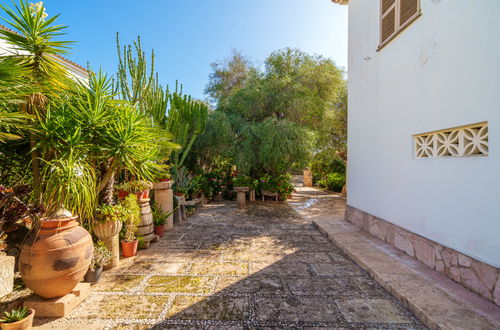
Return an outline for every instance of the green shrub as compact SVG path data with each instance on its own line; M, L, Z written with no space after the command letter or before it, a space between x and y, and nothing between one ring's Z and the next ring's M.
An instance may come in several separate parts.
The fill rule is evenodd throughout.
M331 173L327 175L326 184L326 188L333 191L337 192L341 192L342 188L346 182L346 178L345 174L341 173Z

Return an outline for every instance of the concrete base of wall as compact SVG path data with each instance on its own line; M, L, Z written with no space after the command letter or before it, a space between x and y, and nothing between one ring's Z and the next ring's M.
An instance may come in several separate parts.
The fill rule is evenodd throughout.
M500 269L484 263L463 254L457 251L408 231L393 224L362 211L351 206L346 205L345 219L353 224L357 227L386 242L433 269L481 296L499 305L500 305Z

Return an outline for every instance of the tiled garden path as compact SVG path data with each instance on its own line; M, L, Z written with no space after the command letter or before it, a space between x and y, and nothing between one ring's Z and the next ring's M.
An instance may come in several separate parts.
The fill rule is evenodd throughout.
M65 319L36 321L44 328L65 329L148 328L209 329L304 328L423 328L422 324L408 311L373 281L306 220L293 209L307 207L307 202L316 201L312 191L296 195L291 203L258 202L239 210L234 202L211 203L199 208L189 221L178 226L148 250L140 251L137 257L122 262L119 268L105 272L100 283L94 285L92 295ZM331 212L343 212L343 199L332 200Z

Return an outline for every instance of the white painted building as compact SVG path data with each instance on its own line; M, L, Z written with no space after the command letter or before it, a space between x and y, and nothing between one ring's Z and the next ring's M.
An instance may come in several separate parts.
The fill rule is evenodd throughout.
M349 6L349 60L348 69L349 111L347 219L484 297L500 305L500 163L500 0L331 0Z

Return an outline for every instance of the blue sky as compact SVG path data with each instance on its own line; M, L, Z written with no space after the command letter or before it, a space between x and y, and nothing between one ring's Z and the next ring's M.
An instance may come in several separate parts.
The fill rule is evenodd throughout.
M59 22L68 26L66 39L75 41L70 59L85 66L89 61L94 69L101 67L108 73L115 73L117 65L115 35L120 32L122 43L130 43L139 34L146 50L154 48L156 56L156 68L159 73L162 84L174 85L177 80L184 85L184 91L204 100L203 92L210 72L210 63L227 58L234 48L260 64L271 51L286 47L296 47L310 53L332 58L341 67L347 67L347 6L336 5L327 0L146 0L139 1L124 0L45 0L48 15L60 13ZM0 0L1 5L12 5L11 0Z

